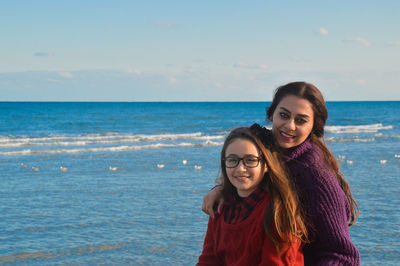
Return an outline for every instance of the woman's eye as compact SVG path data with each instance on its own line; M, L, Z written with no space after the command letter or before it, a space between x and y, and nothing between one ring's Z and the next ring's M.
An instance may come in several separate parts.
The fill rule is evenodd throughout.
M296 118L296 123L299 124L303 124L307 122L305 119L299 118L297 120Z
M238 159L234 158L227 158L226 161L228 163L236 163Z
M279 112L280 117L284 119L290 118L288 117L290 116L285 113L281 112L280 114Z

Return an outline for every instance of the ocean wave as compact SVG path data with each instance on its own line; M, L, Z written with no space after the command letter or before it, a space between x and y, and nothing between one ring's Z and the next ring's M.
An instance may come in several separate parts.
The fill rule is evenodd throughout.
M0 152L0 155L10 156L11 155L15 156L16 155L46 154L53 154L74 153L97 152L116 152L149 149L171 148L178 147L204 147L219 146L223 145L223 142L206 141L202 143L184 143L186 142L173 144L165 143L158 143L146 145L130 145L132 146L127 145L107 147L83 148L59 149L36 150L32 149L27 149L15 151L6 151Z
M17 142L38 142L61 141L83 140L96 141L118 139L133 139L158 140L162 139L169 140L173 140L183 138L193 138L203 136L203 133L199 132L194 133L170 134L143 135L145 134L132 135L116 134L103 135L97 134L92 134L80 136L53 136L51 135L47 137L37 137L15 136L0 136L0 143Z
M91 152L111 152L128 151L146 149L156 149L178 147L198 147L221 146L228 132L222 132L211 134L207 134L200 132L192 133L170 134L121 134L117 133L101 134L73 135L50 135L43 137L17 136L10 135L6 136L0 136L0 155L20 155L43 154L80 153ZM325 138L325 142L335 143L358 142L374 142L376 138L381 140L386 137L378 130L388 130L394 127L390 125L386 126L380 123L376 124L364 125L334 126L326 126L326 131L333 134L354 133L376 133L367 138L329 137Z
M53 142L32 142L28 141L26 142L18 142L4 143L0 143L0 148L11 148L15 147L34 146L84 146L93 143L93 142L86 141L82 141L62 142L57 141Z
M168 141L191 140L199 141L206 140L215 140L224 139L226 135L205 135L199 131L195 133L179 134L168 134L146 135L142 134L138 135L107 135L103 136L99 135L75 136L62 136L36 137L22 137L16 136L0 137L0 148L10 148L36 146L84 146L96 144L107 144L130 143L153 142Z
M324 138L325 142L330 143L343 143L360 142L374 142L375 140L375 138L365 138L367 139L359 138L344 138L326 137L328 138Z
M379 131L380 130L386 130L393 129L393 125L384 126L380 123L377 124L361 125L336 126L326 126L325 129L326 132L335 134L356 133L375 133Z

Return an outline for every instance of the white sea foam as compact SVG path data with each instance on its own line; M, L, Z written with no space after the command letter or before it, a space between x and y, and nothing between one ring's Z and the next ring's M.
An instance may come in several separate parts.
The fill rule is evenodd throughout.
M330 143L343 143L360 142L374 142L375 140L375 138L369 138L365 139L359 138L343 138L327 137L329 138L324 138L325 142Z
M170 140L184 138L190 138L202 136L201 131L196 133L180 134L169 134L147 135L142 134L136 135L113 134L107 135L92 134L81 136L56 136L42 137L32 138L24 136L9 136L7 137L3 136L0 138L0 142L30 142L32 141L37 142L60 141L84 140L95 141L107 140L120 139L136 139L140 140L141 139L156 140L163 139Z
M227 136L223 135L217 135L215 136L201 136L196 138L196 139L203 140L216 140L223 139Z
M62 142L58 141L52 142L37 142L27 141L25 142L16 142L4 143L0 143L0 148L10 148L15 147L34 146L84 146L92 143L94 142L86 141L80 141Z
M136 135L107 135L103 136L99 135L73 136L54 136L35 138L11 136L5 137L4 136L0 137L0 148L5 148L29 146L84 146L90 144L105 144L126 143L145 142L168 141L174 141L183 139L188 140L214 140L223 139L225 135L205 135L200 132L195 133L177 134L142 135L144 134Z
M0 136L0 155L18 155L41 154L76 153L93 152L113 152L146 149L154 149L178 147L202 147L221 146L228 132L221 132L217 134L207 134L200 132L193 133L171 134L128 134L110 133L106 134L68 135L51 135L44 137L14 136ZM383 130L392 129L392 126L383 126L382 124L358 125L342 126L327 126L326 131L334 134L345 133L360 133L371 132L375 133L372 138L346 138L348 137L337 138L333 137L325 138L325 141L334 143L357 142L371 142L375 141L375 137L382 138L382 133L377 133L378 130Z
M194 133L172 134L166 134L144 135L145 134L133 135L116 134L104 135L94 134L79 136L59 136L37 137L15 136L0 136L0 149L25 148L24 150L12 151L9 150L5 151L0 150L0 155L19 155L41 153L70 153L106 151L117 151L120 149L124 150L125 148L129 150L134 149L157 148L180 146L198 146L200 147L222 145L218 142L214 142L211 140L219 140L225 138L225 135L206 135L200 132ZM59 147L49 150L36 150L36 147ZM138 146L120 145L130 143L146 144L151 143L148 145L136 145ZM181 143L179 144L173 143L181 140L189 140L189 143ZM71 149L60 149L60 147L71 147ZM112 145L115 147L98 147L101 146L109 146ZM202 143L197 143L201 141L206 141Z
M223 144L223 142L216 142L210 141L206 141L206 142L195 145L198 146L203 147L216 146L222 146Z
M176 147L202 147L221 146L224 142L217 142L207 141L202 143L177 143L173 144L163 143L159 143L144 145L130 145L132 146L127 145L107 147L83 148L59 149L55 149L39 150L29 149L14 151L6 151L0 152L0 155L19 155L42 154L51 154L74 153L97 152L114 152L129 151L147 149L173 148Z
M388 126L384 126L380 123L376 124L364 125L358 125L338 126L326 126L324 131L335 134L352 133L375 133L379 131L380 130L386 130L393 129L393 126L389 125Z

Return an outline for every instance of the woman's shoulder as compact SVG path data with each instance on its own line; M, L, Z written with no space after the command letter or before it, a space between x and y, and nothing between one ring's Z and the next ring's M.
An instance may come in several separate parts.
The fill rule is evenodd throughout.
M349 218L349 208L347 198L339 184L333 169L328 165L320 148L315 144L310 141L304 146L302 151L293 159L287 163L288 168L302 200L306 205L310 213L321 215L320 211L323 209L328 210L329 208L329 213L333 213L332 206L338 206L338 204L344 208L338 208L345 211L341 215L347 219ZM324 208L318 208L322 206ZM337 213L334 215L340 215Z
M284 156L286 163L292 164L305 167L320 167L324 165L324 157L322 152L320 148L314 143L309 139L298 146L292 149L286 154Z
M334 188L338 186L338 183L334 171L328 164L325 160L322 150L314 143L309 140L295 148L288 156L286 164L291 174L295 179L295 183L301 183L304 185L309 184L305 187L325 187Z

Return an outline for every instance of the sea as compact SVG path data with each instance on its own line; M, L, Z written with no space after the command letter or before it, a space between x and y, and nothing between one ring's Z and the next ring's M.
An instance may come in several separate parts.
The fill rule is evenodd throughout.
M202 249L208 218L201 210L203 196L213 187L219 174L219 155L224 139L231 129L256 123L268 127L272 126L265 118L265 110L270 102L23 102L0 102L0 264L13 265L195 265ZM359 220L350 229L351 239L360 251L362 265L400 265L400 101L382 102L327 102L329 114L324 140L340 163L342 173L349 182L360 209Z

